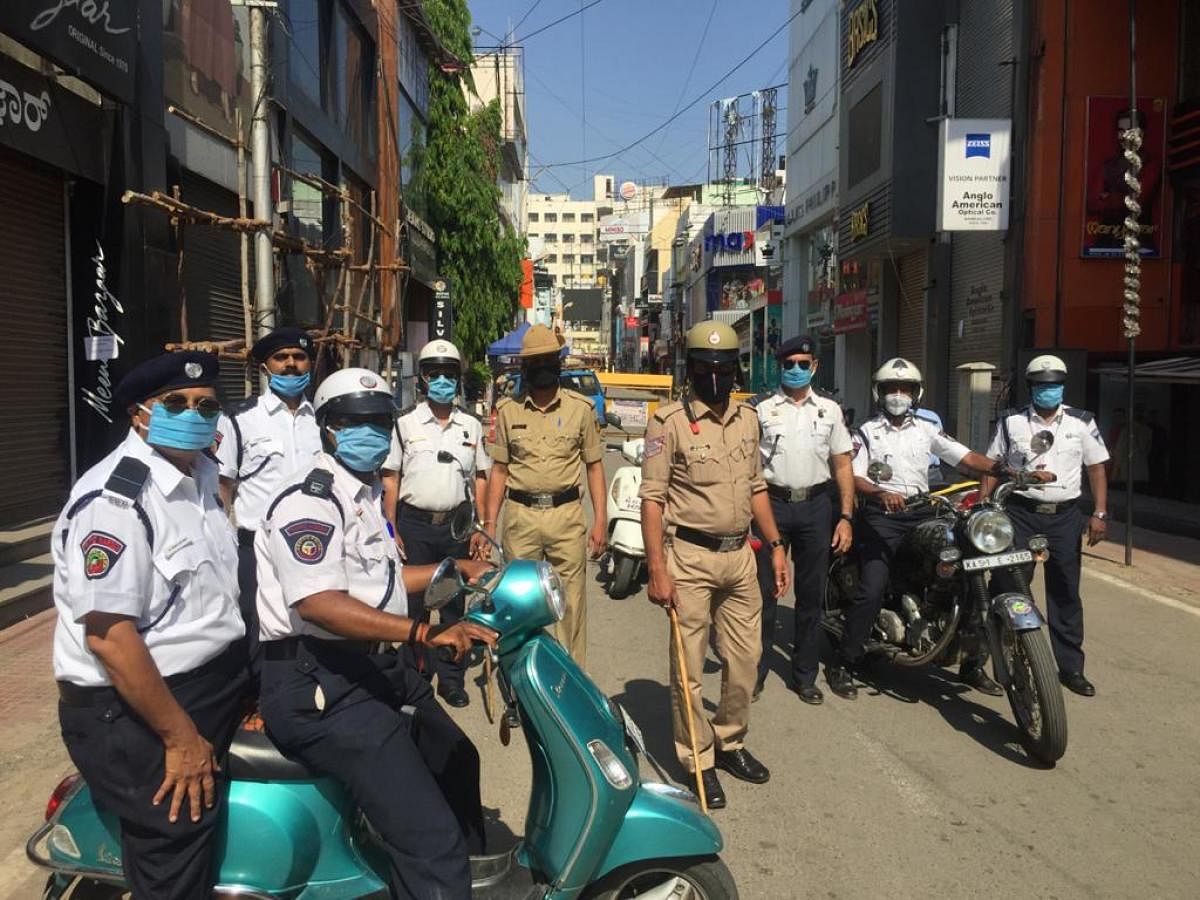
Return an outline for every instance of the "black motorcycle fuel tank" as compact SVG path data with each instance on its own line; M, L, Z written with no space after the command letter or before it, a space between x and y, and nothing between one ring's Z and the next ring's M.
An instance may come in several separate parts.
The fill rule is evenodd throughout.
M938 517L917 523L906 535L896 553L893 571L893 583L898 586L923 587L931 582L935 576L934 570L941 550L954 545L953 522Z

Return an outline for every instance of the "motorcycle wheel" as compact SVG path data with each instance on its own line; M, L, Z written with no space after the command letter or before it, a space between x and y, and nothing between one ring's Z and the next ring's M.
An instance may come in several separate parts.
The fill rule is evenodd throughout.
M626 597L632 592L637 566L637 562L634 558L623 555L614 555L615 563L613 575L608 587L609 596L613 599L621 599Z
M586 900L625 900L629 898L660 898L672 900L736 900L738 893L732 874L718 856L703 858L670 858L640 861L617 869L586 889L582 896Z
M50 876L43 890L42 897L46 900L122 900L129 895L125 888L106 883L56 874Z
M1006 660L1010 675L1006 691L1020 734L1021 742L1028 754L1046 765L1052 765L1065 754L1068 737L1065 705L1048 636L1043 629L1018 632L1005 629L1003 638Z

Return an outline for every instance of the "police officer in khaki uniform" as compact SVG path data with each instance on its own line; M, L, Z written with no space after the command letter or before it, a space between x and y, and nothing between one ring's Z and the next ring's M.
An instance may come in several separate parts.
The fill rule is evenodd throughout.
M793 581L795 598L792 658L792 688L803 702L814 705L823 703L823 694L814 682L819 670L820 614L828 572L830 551L845 553L851 548L855 487L850 455L852 446L839 403L817 394L810 384L819 366L812 337L799 336L779 346L780 390L757 403L761 434L760 452L773 514L780 532L791 550L795 572ZM768 655L774 642L777 606L770 546L764 542L758 553L758 573L763 602L762 632L763 648L754 697L761 691L768 671Z
M710 807L721 808L727 802L714 768L718 766L741 780L765 784L770 772L743 747L761 650L762 601L748 531L752 519L771 547L776 598L787 590L786 559L761 473L759 419L751 405L729 402L738 363L738 339L730 326L708 320L690 329L686 341L691 396L658 409L647 428L641 490L643 534L647 553L650 601L677 610L689 679L683 686L675 653L671 653L672 709L676 751L682 765L691 771L693 763L682 691L689 690L706 799ZM711 721L704 716L700 681L711 624L716 630L716 647L724 668L720 703Z
M546 325L531 326L522 342L522 394L501 402L497 410L495 442L490 451L494 463L489 483L485 528L494 536L499 512L505 497L512 501L507 507L502 546L509 558L545 559L554 566L565 585L567 605L563 619L555 626L555 635L579 665L586 665L585 550L594 560L603 552L607 536L605 483L600 439L593 405L586 397L559 387L562 342ZM586 467L588 489L593 509L593 526L587 536L579 487L581 463Z

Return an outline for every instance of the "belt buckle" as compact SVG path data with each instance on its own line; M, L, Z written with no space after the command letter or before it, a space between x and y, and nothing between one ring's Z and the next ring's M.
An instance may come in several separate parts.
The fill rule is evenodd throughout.
M553 508L553 495L545 493L531 495L532 505L535 509L545 510Z
M745 535L726 535L718 538L718 552L730 552L739 548L745 539Z
M1037 503L1034 508L1036 513L1043 514L1055 514L1057 511L1057 504L1053 503Z
M445 523L449 519L450 513L446 511L430 511L430 525L439 526Z
M800 488L802 489L792 489L790 492L790 502L800 502L808 500L808 489Z

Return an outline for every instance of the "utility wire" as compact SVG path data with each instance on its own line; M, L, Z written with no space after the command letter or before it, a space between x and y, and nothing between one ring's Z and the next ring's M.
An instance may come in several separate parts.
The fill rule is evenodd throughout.
M641 144L648 139L666 128L682 115L712 94L718 87L750 61L770 42L789 26L791 22L802 13L798 7L796 12L791 15L758 45L716 81L661 124L629 144L611 153L586 159L548 164L547 168L560 167L573 167L607 160L615 157Z
M528 18L538 7L543 0L535 0L518 21L510 30L511 33L515 33L524 23Z
M523 43L536 36L575 16L579 15L602 2L604 0L593 0L580 8L569 13L533 31L519 39L514 39L511 44Z

